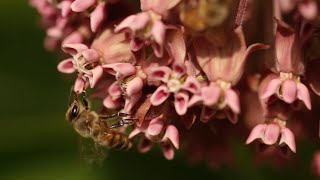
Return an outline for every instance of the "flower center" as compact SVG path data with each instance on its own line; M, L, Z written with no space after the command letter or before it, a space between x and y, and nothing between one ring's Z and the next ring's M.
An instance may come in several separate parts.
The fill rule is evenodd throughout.
M284 81L290 79L294 80L296 82L300 82L300 76L298 75L296 75L290 72L291 73L288 73L280 72L280 77L281 81Z
M177 79L171 79L169 80L167 85L170 91L174 93L179 91L180 90L182 85L180 81Z

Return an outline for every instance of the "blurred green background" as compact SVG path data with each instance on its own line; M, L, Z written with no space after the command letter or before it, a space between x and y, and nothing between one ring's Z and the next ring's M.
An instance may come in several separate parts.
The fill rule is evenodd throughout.
M260 179L311 178L310 167L311 154L310 148L300 148L299 156L302 155L301 168L297 169L290 167L279 169L268 166L257 168L251 163L250 153L247 147L243 145L235 146L237 154L237 162L234 168L223 166L220 170L214 171L201 164L191 168L180 153L173 161L165 161L159 149L155 149L146 155L132 151L128 153L111 152L101 168L89 168L80 161L80 150L78 138L70 125L64 120L64 116L67 104L69 91L71 82L66 81L56 70L56 65L58 61L56 56L45 51L43 47L44 32L37 25L38 15L28 4L28 0L0 0L0 50L1 54L0 77L1 81L0 104L0 179L30 179L34 180L41 179L64 179L89 180L110 179L114 180L121 179L182 179Z

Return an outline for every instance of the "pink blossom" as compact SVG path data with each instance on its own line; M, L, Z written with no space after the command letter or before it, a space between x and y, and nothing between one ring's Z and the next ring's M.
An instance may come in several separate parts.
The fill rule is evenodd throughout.
M296 8L301 16L307 20L311 20L315 19L318 14L317 0L278 0L275 2L279 3L280 9L283 13L287 14L289 13Z
M83 12L88 10L89 8L94 7L94 9L90 14L90 22L91 30L94 32L96 32L101 25L103 21L106 17L106 4L104 1L90 0L74 0L71 4L70 6L72 11L75 12ZM67 1L69 0L64 0Z
M149 78L163 82L152 95L150 101L152 105L157 106L161 104L168 99L171 94L174 94L174 103L175 109L178 115L182 115L186 114L188 106L189 98L189 93L196 94L200 94L200 85L195 77L186 75L186 69L185 65L179 64L174 64L171 70L169 67L163 66L156 68L149 74Z
M95 86L96 83L102 75L103 74L103 70L100 64L100 57L98 53L93 49L89 49L86 45L82 44L66 44L63 46L63 50L73 56L72 58L69 58L62 61L58 64L58 69L60 72L67 73L74 73L76 70L79 74L79 76L76 82L78 82L75 84L81 85L79 84L83 85L83 89L85 86L85 82L89 82L91 88ZM81 83L80 84L80 80L85 81ZM78 87L80 86L76 86L74 87Z
M274 94L279 98L286 102L286 103L291 104L297 99L303 101L307 108L311 110L311 104L310 95L308 90L306 86L300 82L300 75L304 72L304 68L302 56L302 45L298 38L297 34L287 25L280 21L276 20L277 24L277 28L275 40L276 61L276 65L278 76L274 78L270 78L267 86L261 91L260 97L266 101Z
M113 63L111 64L107 64L103 65L104 70L110 74L114 75L116 80L109 88L109 94L104 101L104 105L111 108L110 106L118 107L119 103L119 99L123 95L125 99L125 104L124 108L125 112L129 113L133 107L140 99L142 95L142 91L144 84L144 80L145 76L139 69L139 67L136 67L129 63Z
M137 127L130 133L129 138L132 138L141 133L143 133L144 136L141 142L138 147L139 151L144 153L149 151L154 143L160 143L161 147L162 147L163 153L166 159L171 160L174 158L174 149L179 149L179 132L177 128L173 125L169 124L165 124L164 119L160 116L148 121L144 121L141 127Z
M280 120L276 120L268 124L259 124L253 128L249 136L246 141L246 145L252 142L256 139L261 139L262 142L267 145L271 145L276 144L280 145L285 144L294 152L296 152L296 147L294 135L291 131L291 130L286 127L285 126L285 122Z

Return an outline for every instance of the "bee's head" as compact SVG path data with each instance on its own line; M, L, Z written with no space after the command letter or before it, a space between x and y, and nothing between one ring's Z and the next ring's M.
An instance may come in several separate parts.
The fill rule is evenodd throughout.
M88 110L88 102L85 95L85 92L81 93L81 95L78 93L72 90L70 94L69 107L66 114L66 120L71 123L74 122L80 113L86 110Z

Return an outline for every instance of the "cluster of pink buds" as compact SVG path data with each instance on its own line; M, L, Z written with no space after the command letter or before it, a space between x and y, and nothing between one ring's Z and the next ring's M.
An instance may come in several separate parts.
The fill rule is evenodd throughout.
M67 58L58 64L58 71L68 74L76 74L74 92L91 92L91 98L99 98L107 112L120 111L130 114L138 120L128 138L142 137L137 149L143 153L149 151L153 144L160 144L166 159L173 159L175 151L180 147L190 154L189 162L207 161L210 166L217 167L224 162L232 164L234 155L229 143L229 139L237 139L244 144L256 143L264 149L258 148L257 154L272 155L286 155L300 152L295 142L310 136L317 136L317 132L310 130L308 124L319 121L320 115L317 110L320 105L317 97L320 93L320 55L318 51L320 39L316 28L320 25L318 11L320 3L316 0L276 0L263 2L247 0L232 1L184 0L140 0L140 10L134 1L112 0L31 0L31 5L35 7L41 15L41 23L47 32L46 47L50 50L57 50L61 47ZM254 26L249 23L259 16L253 14L258 6L266 6L262 12L266 18ZM320 164L319 155L316 155L314 164L319 175ZM254 43L259 35L265 43ZM246 33L257 29L258 34ZM238 7L238 11L233 12L234 7Z

